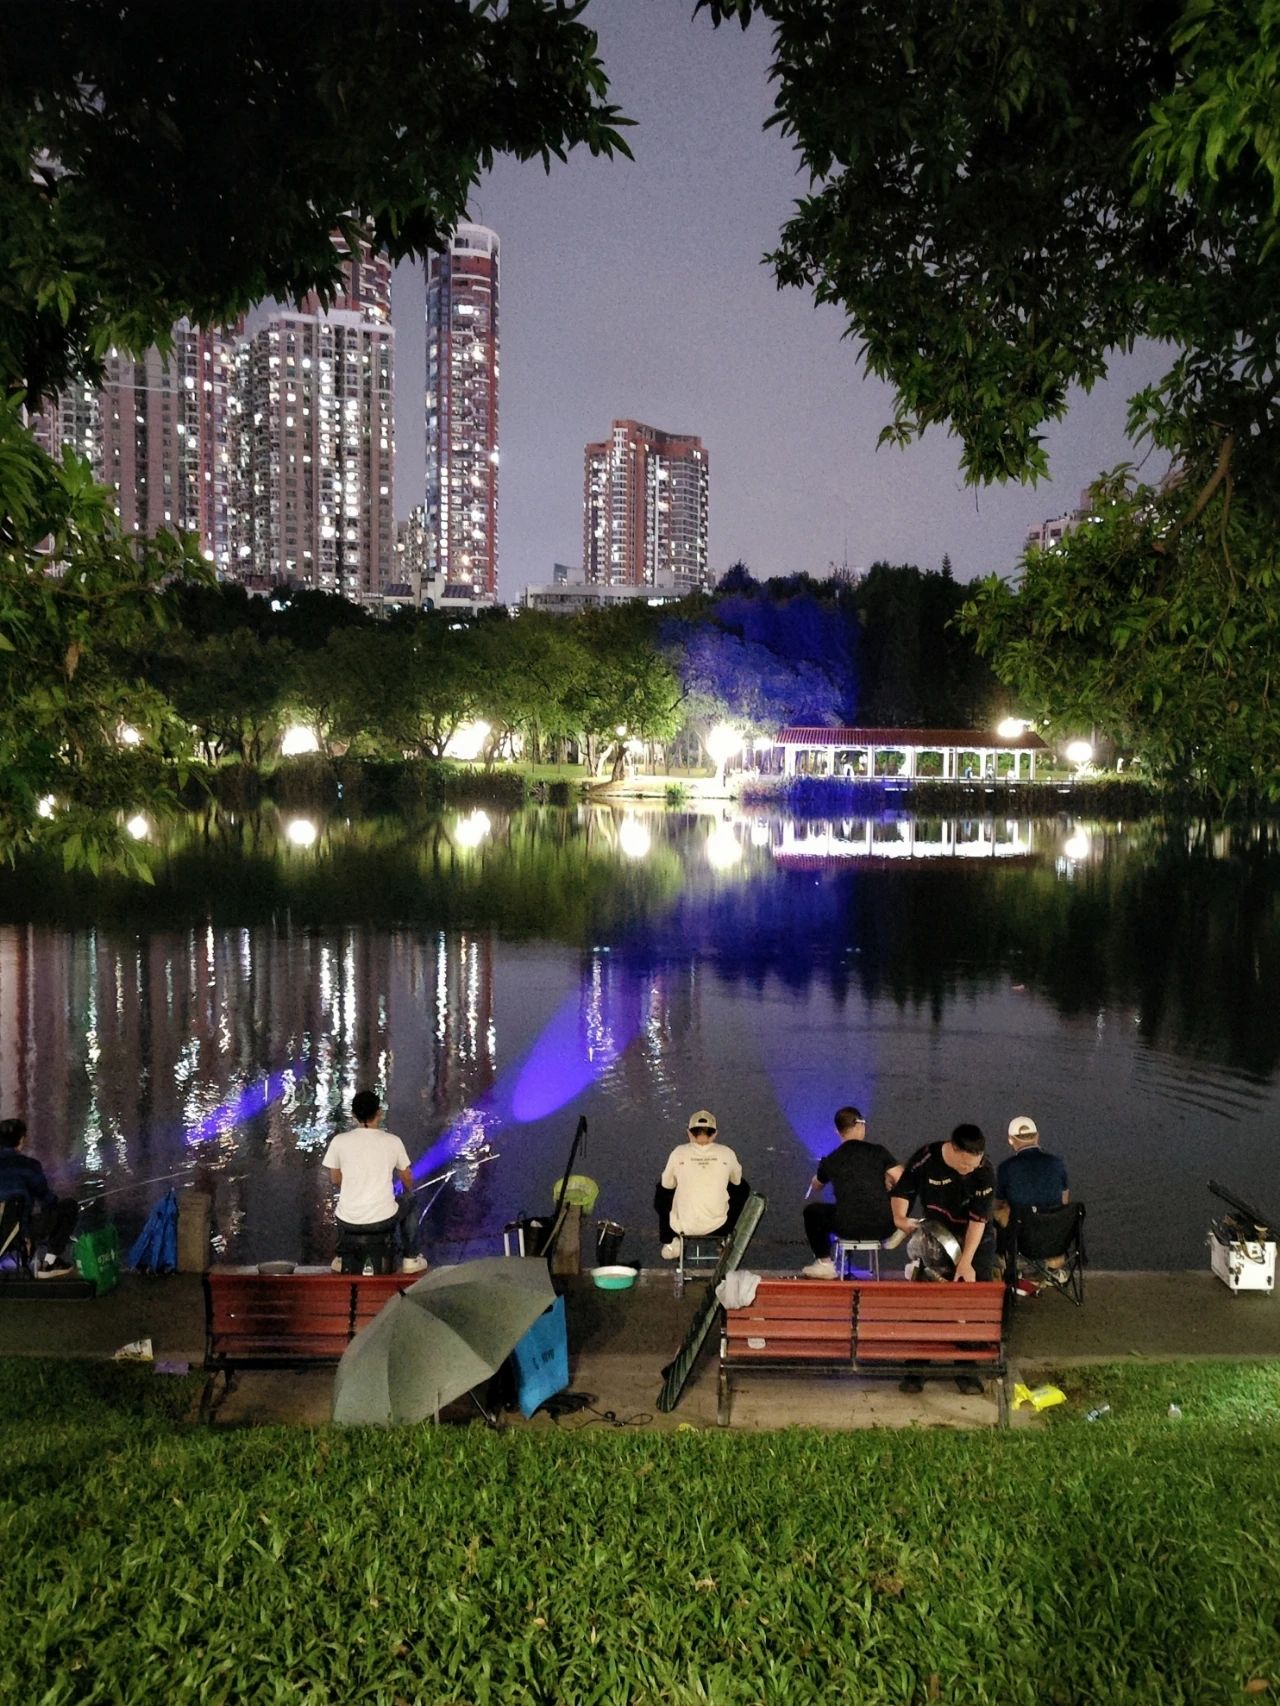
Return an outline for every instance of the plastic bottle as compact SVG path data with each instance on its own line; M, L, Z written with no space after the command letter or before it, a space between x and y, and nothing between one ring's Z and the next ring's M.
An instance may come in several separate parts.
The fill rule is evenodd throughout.
M1093 1409L1086 1414L1085 1419L1088 1422L1093 1422L1105 1415L1110 1413L1112 1407L1108 1404L1104 1404Z

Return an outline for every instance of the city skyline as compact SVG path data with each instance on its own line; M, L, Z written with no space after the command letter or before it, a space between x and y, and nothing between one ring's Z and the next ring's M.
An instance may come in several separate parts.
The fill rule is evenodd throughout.
M739 558L759 577L885 559L936 568L947 553L959 578L1013 569L1029 529L1076 507L1080 492L1103 469L1140 456L1124 438L1126 397L1167 365L1167 354L1149 345L1114 363L1112 379L1074 401L1068 421L1046 429L1052 480L1033 487L966 488L958 471L959 444L938 428L905 452L875 444L893 409L889 387L863 376L839 313L798 290L779 291L762 257L806 185L786 140L761 128L772 107L767 74L771 34L761 23L715 31L682 0L647 0L644 9L617 0L592 0L585 19L598 33L616 99L638 125L627 134L636 163L575 154L545 175L537 163L498 162L473 197L468 216L496 230L503 244L502 505L499 521L499 598L514 603L526 584L550 582L553 562L578 562L582 548L582 449L615 417L668 424L700 437L717 469L709 522L709 568L713 581ZM421 400L404 381L422 368L423 266L407 262L396 268L394 306L399 348L397 514L407 516L422 455Z

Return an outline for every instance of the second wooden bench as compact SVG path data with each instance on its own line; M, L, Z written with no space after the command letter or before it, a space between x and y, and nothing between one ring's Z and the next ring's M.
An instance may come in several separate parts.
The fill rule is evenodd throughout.
M719 1385L719 1423L728 1425L734 1375L749 1372L795 1373L828 1372L884 1376L973 1374L997 1379L1000 1422L1007 1420L1004 1337L1005 1287L999 1282L932 1284L893 1280L848 1282L795 1279L762 1279L752 1305L723 1312Z

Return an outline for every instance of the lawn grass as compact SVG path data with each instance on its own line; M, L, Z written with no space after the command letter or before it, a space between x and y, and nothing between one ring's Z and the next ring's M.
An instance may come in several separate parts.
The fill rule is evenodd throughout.
M1168 1419L1165 1377L1145 1367L1090 1370L1089 1394L1112 1392L1113 1415L1084 1425L1078 1408L1046 1430L640 1434L601 1428L494 1434L479 1427L399 1430L199 1429L179 1421L192 1387L135 1369L19 1364L0 1364L0 1532L9 1566L0 1636L0 1699L42 1702L409 1702L416 1706L553 1702L779 1703L1115 1703L1240 1701L1248 1684L1280 1686L1280 1388L1270 1371L1227 1364L1172 1373L1184 1419Z

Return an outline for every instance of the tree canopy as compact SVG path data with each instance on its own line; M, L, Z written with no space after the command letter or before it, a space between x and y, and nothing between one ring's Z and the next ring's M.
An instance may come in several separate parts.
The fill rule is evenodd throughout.
M70 859L129 861L119 810L161 801L120 744L120 726L164 733L167 752L179 753L190 732L147 683L145 656L163 613L154 596L161 582L203 573L193 542L126 540L81 463L54 464L27 437L18 409L81 377L96 378L108 348L166 347L177 319L222 326L264 298L331 297L343 254L365 236L392 259L425 254L465 215L470 189L499 153L549 164L580 144L597 153L627 152L582 4L557 0L317 0L308 6L224 4L215 14L128 0L48 0L38 8L0 7L0 755L0 851L34 838L59 842ZM201 732L216 746L260 743L263 718L249 732L226 706ZM219 647L205 646L189 660L206 670L217 667ZM46 576L48 540L66 569L58 582Z
M341 264L332 233L367 234L394 260L438 248L465 212L470 190L499 153L548 164L580 144L597 153L628 152L582 6L557 0L315 0L305 8L268 4L219 6L215 19L198 9L102 0L47 0L38 8L0 7L0 377L39 396L94 366L112 340L134 351L165 340L179 316L209 326L223 324L268 296L287 301L333 289Z

